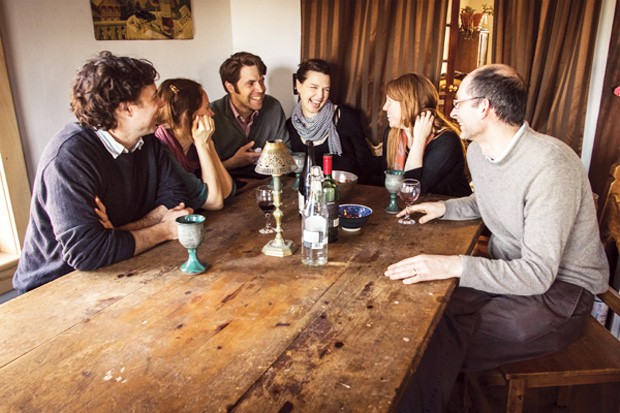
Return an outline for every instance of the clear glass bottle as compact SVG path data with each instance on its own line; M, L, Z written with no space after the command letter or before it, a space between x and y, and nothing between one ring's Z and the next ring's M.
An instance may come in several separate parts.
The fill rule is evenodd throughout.
M339 217L339 192L338 183L332 178L332 170L333 158L332 154L323 154L323 171L324 175L323 184L323 189L329 217L328 220L328 224L329 244L338 241Z
M308 140L306 143L306 153L304 165L300 177L298 191L298 206L300 215L303 215L303 211L305 207L310 189L310 172L311 168L314 164L314 145L312 141Z
M320 166L312 166L310 176L310 193L303 212L302 223L302 263L309 266L318 266L325 265L328 261L328 212L322 185L323 178Z

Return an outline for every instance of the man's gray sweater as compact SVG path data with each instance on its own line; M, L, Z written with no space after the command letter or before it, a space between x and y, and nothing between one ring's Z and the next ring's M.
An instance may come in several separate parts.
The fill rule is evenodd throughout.
M447 201L444 219L464 219L481 218L492 234L489 245L490 259L462 255L463 270L459 286L501 294L532 295L544 293L556 279L581 286L593 293L603 292L607 287L609 275L608 265L600 238L591 186L580 160L572 149L558 139L538 133L526 125L519 130L517 143L503 159L495 163L484 156L479 145L474 142L469 145L467 157L476 192L471 196Z

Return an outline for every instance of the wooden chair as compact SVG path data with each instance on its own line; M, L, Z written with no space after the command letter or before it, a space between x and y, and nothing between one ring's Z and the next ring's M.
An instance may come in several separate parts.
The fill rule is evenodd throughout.
M567 406L570 398L570 386L578 385L620 382L620 341L608 330L592 317L590 316L582 336L563 350L554 354L529 360L507 364L495 369L475 375L467 375L467 389L471 394L474 402L480 411L491 411L482 393L479 382L490 384L502 384L507 386L507 395L506 412L513 413L522 412L526 391L531 388L552 387L561 387L557 405ZM610 183L606 192L606 196L600 216L601 234L605 246L614 245L616 258L620 250L620 163L612 166ZM609 306L610 312L620 315L620 294L610 287L607 291L597 296Z
M611 167L609 180L606 188L604 201L600 209L599 220L599 224L601 232L601 237L612 266L614 269L620 250L620 162L615 164Z

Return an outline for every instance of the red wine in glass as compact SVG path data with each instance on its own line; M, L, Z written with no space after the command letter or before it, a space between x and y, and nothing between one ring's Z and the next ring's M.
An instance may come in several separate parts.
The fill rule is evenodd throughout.
M405 204L409 206L413 204L417 198L417 196L415 196L413 192L403 193L404 192L399 192L399 196L405 203Z
M263 185L256 189L256 200L259 206L264 213L266 222L264 227L258 231L262 234L267 234L274 233L275 231L270 222L271 215L275 208L273 201L273 191L271 187L267 185Z
M268 213L273 213L275 209L275 207L272 201L259 201L258 206L262 209L265 214Z
M415 179L408 178L404 179L399 190L398 195L404 202L406 205L406 215L398 221L401 224L408 225L415 224L415 220L410 217L407 208L411 206L418 198L420 194L421 188L420 182Z

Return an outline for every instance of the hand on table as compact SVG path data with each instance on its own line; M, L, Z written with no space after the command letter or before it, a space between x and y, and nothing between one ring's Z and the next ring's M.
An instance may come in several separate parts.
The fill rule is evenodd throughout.
M425 281L444 279L455 277L460 277L462 270L461 260L459 256L454 256L432 255L424 254L408 258L391 265L386 270L385 275L393 280L402 280L406 284L412 284Z
M176 221L177 218L183 216L188 215L193 213L193 209L188 207L186 208L184 203L182 201L180 204L170 209L167 209L162 218L161 221L162 224L166 224L166 227L169 232L171 239L178 239L178 227Z
M397 214L397 217L401 217L409 213L420 212L424 214L418 221L421 224L423 224L434 219L442 217L445 213L446 209L444 201L438 201L436 202L425 202L418 204L413 205L402 210Z

